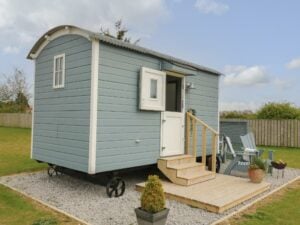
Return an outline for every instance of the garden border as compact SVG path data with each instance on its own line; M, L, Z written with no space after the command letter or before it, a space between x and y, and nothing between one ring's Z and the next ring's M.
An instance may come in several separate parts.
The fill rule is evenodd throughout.
M212 225L217 225L223 222L224 222L237 214L238 214L244 211L250 207L268 197L278 191L289 185L294 182L298 180L300 180L300 176L297 177L280 186L271 191L265 195L262 196L256 199L248 204L244 206L243 206L236 211L233 212L223 217L218 220L210 224Z
M53 206L38 199L29 195L24 192L17 189L13 187L8 186L8 185L1 182L0 183L0 184L18 193L19 193L24 196L49 208L59 213L66 215L66 216L71 218L83 224L84 225L91 225L91 224L81 219L66 212ZM1 177L5 177L7 176L3 176Z

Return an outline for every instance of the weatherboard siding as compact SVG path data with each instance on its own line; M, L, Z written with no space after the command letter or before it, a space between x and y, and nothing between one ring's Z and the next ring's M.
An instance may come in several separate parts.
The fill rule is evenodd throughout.
M190 82L194 83L195 89L190 89L186 94L186 110L192 108L196 110L196 116L202 120L217 131L218 131L218 122L219 124L218 115L218 102L219 80L218 76L203 72L193 72L197 75L187 77L186 82ZM197 150L199 157L201 154L201 126L198 126L198 137ZM210 154L211 152L211 132L207 131L207 153Z
M160 153L160 119L161 113L152 111L139 111L139 75L141 67L146 67L159 70L164 64L157 58L138 53L128 50L119 48L100 42L99 76L98 97L98 118L96 164L96 172L100 172L145 165L156 163ZM191 108L196 109L198 116L210 125L216 129L218 128L218 76L203 72L198 72L174 66L172 68L176 70L196 75L185 78L187 82L193 82L196 88L186 93L186 109ZM199 130L198 147L198 155L201 155L201 139ZM209 141L207 151L210 152L210 143ZM139 140L138 144L135 140Z
M43 50L36 60L35 87L34 127L33 134L33 158L39 160L80 171L87 172L88 170L90 110L90 96L91 92L90 88L91 70L91 43L86 39L77 35L67 35L58 38L50 42ZM53 60L54 56L65 52L65 88L53 89Z
M96 172L100 172L145 165L154 164L159 157L160 137L160 112L144 111L139 111L139 101L138 97L139 93L139 74L141 67L147 67L159 70L160 64L160 60L148 56L124 49L117 48L100 42L99 76L98 103L98 118L97 141L96 164ZM139 144L135 140L140 140Z

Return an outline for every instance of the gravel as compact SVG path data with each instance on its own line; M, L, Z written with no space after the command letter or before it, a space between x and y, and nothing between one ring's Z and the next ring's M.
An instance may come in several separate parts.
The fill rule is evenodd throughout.
M133 172L124 175L123 177L126 183L126 190L124 196L117 198L108 198L106 194L106 190L104 186L97 185L87 181L66 175L61 175L49 178L45 170L41 172L31 173L2 177L0 177L0 182L9 186L15 188L77 217L94 225L127 225L136 224L136 220L134 208L139 206L139 202L140 194L134 190L135 184L141 182L145 181L145 174ZM167 200L167 206L170 210L167 225L177 225L209 224L217 220L247 204L257 198L268 193L267 191L221 214L211 213L201 209L191 207L171 200ZM285 172L285 177L277 179L276 172L272 178L269 174L266 178L266 181L271 183L271 190L280 186L292 179L300 175L300 169L287 168Z

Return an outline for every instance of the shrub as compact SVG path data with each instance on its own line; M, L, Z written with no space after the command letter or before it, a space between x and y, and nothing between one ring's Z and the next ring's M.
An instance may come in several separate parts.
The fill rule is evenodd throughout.
M220 113L220 117L224 119L255 119L256 115L252 111L248 110L244 110L246 111L224 111Z
M266 169L265 163L264 162L261 158L255 157L254 157L251 162L249 168L252 169L261 169L265 171Z
M267 103L258 110L257 115L257 119L299 119L300 117L300 109L294 106L290 103L281 103L269 102L271 103Z
M162 185L160 181L158 176L154 175L150 175L149 177L148 175L148 179L141 197L141 208L146 211L151 213L155 213L161 211L165 208L165 197Z

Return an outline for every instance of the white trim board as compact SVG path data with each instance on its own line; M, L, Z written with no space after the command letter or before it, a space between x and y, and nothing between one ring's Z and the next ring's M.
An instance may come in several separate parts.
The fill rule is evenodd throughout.
M30 56L34 59L36 59L44 48L48 45L49 42L53 40L62 36L70 34L82 36L83 37L90 41L91 41L90 35L86 32L78 28L66 26L65 29L57 31L51 35L49 36L47 35L43 38L45 38L45 41L40 45L38 49L34 54L30 54Z
M90 125L89 146L89 152L88 169L88 173L91 174L95 174L96 172L96 155L97 133L97 116L98 110L97 112L98 100L98 88L99 66L99 40L93 39L92 42L92 47L91 68L91 86L90 107Z
M32 117L31 132L31 147L30 158L33 159L33 138L34 122L34 114L35 98L35 84L36 68L36 61L34 58L34 67L33 82L33 93L32 100L33 98L32 111Z

